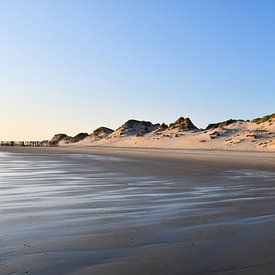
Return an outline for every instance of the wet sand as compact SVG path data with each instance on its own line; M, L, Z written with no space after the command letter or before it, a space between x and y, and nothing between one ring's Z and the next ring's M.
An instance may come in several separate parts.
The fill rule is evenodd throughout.
M273 253L275 246L275 157L273 153L227 152L215 152L190 150L161 150L93 148L48 149L20 148L2 148L0 154L0 274L273 274L275 267L275 257Z

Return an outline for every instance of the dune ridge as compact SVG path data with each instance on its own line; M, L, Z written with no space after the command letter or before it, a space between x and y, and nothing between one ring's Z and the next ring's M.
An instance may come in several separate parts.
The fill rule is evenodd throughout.
M49 144L53 144L59 146L101 146L124 147L172 148L197 149L246 150L275 151L275 114L271 114L263 117L250 120L232 119L220 122L210 124L204 129L200 129L194 125L190 118L181 117L168 125L164 123L153 123L149 121L141 121L133 119L128 120L121 126L115 130L110 129L106 127L101 127L92 132L91 134L81 133L73 137L63 134L58 134L48 141Z

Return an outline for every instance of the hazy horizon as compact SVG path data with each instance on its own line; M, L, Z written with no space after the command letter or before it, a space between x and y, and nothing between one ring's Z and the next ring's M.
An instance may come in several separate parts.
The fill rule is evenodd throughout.
M274 15L275 9L275 2L268 0L263 2L246 0L234 1L199 0L195 1L113 1L109 0L91 1L23 1L1 1L0 18L1 35L0 40L0 87L1 91L0 110L0 140L39 140L51 138L55 133L64 133L74 135L80 132L90 132L100 126L104 126L115 129L129 119L137 119L169 123L181 116L190 117L194 124L202 128L210 123L233 118L250 119L274 113L275 91L275 77L274 73L275 55Z

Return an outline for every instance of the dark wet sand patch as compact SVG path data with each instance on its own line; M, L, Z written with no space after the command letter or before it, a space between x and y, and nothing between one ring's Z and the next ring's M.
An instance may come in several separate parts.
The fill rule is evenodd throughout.
M256 162L239 161L211 161L195 158L191 159L181 158L167 160L156 157L113 156L110 158L90 155L35 152L8 154L0 154L0 274L190 274L271 274L275 268L275 258L273 254L275 246L274 228L275 224L275 170L269 162L270 155L267 161L256 167Z

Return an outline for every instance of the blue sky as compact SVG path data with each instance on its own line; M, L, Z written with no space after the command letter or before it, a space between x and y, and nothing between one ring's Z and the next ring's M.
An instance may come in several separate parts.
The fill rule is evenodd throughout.
M82 131L89 132L100 126L115 128L130 118L149 120L153 122L170 122L181 116L189 116L198 127L205 127L208 123L231 118L253 118L274 112L275 94L275 2L271 0L258 1L248 0L227 0L222 1L208 0L138 0L101 0L15 1L0 1L0 139L37 139L50 138L55 132L64 132L72 135Z

